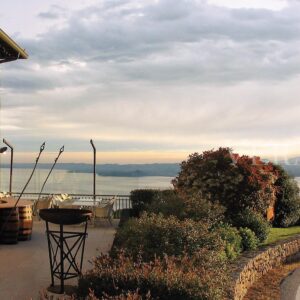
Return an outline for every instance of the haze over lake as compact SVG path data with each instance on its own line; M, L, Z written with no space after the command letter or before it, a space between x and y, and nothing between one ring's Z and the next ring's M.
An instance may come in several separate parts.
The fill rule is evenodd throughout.
M97 194L126 195L130 193L130 191L139 188L144 188L163 189L172 188L171 181L174 177L156 176L134 177L119 177L101 176L97 175L96 180L96 190ZM44 192L49 193L92 194L93 188L93 173L80 173L70 172L63 170L54 170L49 179L44 189ZM50 170L41 169L37 169L31 181L26 190L26 192L39 192ZM14 169L13 178L13 191L21 191L30 175L32 169ZM9 191L9 168L2 168L0 171L0 191Z

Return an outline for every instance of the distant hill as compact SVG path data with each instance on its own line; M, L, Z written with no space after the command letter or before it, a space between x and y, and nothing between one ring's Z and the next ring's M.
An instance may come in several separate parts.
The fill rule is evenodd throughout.
M300 157L293 157L295 158L291 158L287 160L282 160L278 162L279 164L284 165L299 165L300 167Z
M287 160L282 160L277 162L277 164L281 165L290 175L296 177L300 177L300 157L295 157Z
M284 169L292 176L296 177L300 177L300 165L295 165L281 164Z
M166 163L166 164L157 163L153 164L128 164L124 165L118 164L101 164L96 166L96 174L103 176L109 176L132 177L155 176L163 176L174 177L178 174L179 170L179 164ZM70 172L74 172L89 173L93 172L93 164L63 163L55 165L55 169L66 170ZM33 168L33 163L15 163L13 168L29 168ZM39 164L37 168L44 169L50 169L53 164ZM9 168L9 164L5 164L0 167Z
M175 163L156 163L154 164L101 164L96 166L96 174L103 176L133 177L156 176L160 176L175 177L178 173L180 169L180 165ZM65 170L70 172L87 173L93 173L93 164L69 163L61 163L56 165L55 169L61 170ZM300 177L300 157L296 157L286 161L282 161L278 162L289 174L296 177ZM33 163L15 163L13 168L33 168ZM38 168L43 169L50 169L53 164L47 164L43 163L38 165ZM9 168L9 164L4 164L0 166L4 168Z

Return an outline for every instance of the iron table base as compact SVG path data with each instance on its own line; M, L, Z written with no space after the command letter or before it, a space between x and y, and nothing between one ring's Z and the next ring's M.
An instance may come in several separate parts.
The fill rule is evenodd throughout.
M46 231L48 243L49 257L50 262L51 278L51 286L54 287L54 278L60 279L60 293L63 294L65 289L64 288L64 281L81 275L83 260L84 251L85 245L85 240L87 236L87 220L85 223L83 232L78 232L64 231L64 225L60 224L59 226L59 230L50 230L48 222L46 220Z

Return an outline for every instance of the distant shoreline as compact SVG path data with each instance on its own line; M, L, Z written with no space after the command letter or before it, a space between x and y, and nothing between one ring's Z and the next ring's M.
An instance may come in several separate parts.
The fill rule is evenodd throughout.
M172 177L176 177L180 170L180 163L154 163L152 164L102 164L96 165L96 171L97 175L101 176L118 177L140 177L155 176ZM60 163L55 166L55 170L64 170L68 172L79 173L93 173L93 164L69 163ZM281 166L292 176L296 177L300 177L300 165L296 164L287 164L281 163ZM33 168L34 164L32 163L14 163L14 169L29 169ZM47 163L43 163L38 165L39 169L50 169L52 166L52 164ZM2 168L10 168L9 164L4 164L0 166Z
M96 166L96 171L97 175L101 176L118 177L145 177L152 176L175 177L178 173L180 168L179 164L156 163L154 164L128 164L124 165L116 164L101 164ZM93 173L93 164L87 164L63 163L55 166L55 169L60 170L64 170L71 173ZM30 163L14 163L14 169L29 169L33 168L34 164ZM38 167L40 169L50 169L52 166L52 164L39 164ZM9 164L4 164L0 167L5 168L10 168Z

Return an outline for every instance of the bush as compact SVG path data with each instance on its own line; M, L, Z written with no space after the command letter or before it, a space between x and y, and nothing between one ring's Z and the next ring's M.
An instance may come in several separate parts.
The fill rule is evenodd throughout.
M146 189L139 189L131 191L130 195L130 199L132 204L133 214L135 217L139 217L143 211L145 211L147 206L150 205L153 200L155 196L159 191L160 190Z
M234 226L239 227L246 227L252 230L255 234L259 241L262 242L266 240L270 231L270 226L269 224L260 214L249 209L247 209L242 213L238 214L236 218L233 221Z
M154 195L152 200L151 203L146 205L145 210L149 213L153 213L157 214L161 213L165 216L173 216L171 215L178 217L179 219L183 219L184 218L184 214L185 204L183 200L175 191L170 189L171 190L167 190L159 191Z
M224 216L225 208L221 205L217 203L213 203L207 200L202 198L198 195L185 196L185 197L179 195L176 191L172 190L159 191L154 197L153 200L150 204L146 206L146 211L150 213L160 213L167 217L172 215L176 217L181 220L187 219L191 219L195 221L199 221L213 225L219 223L224 220Z
M235 259L242 251L242 239L237 229L227 224L223 224L222 226L217 229L217 231L220 235L222 239L225 243L225 252L228 259L231 260Z
M228 279L226 269L213 255L210 255L210 260L205 264L200 265L190 257L185 257L178 259L171 257L165 257L162 259L156 259L152 262L146 263L139 261L135 262L121 253L114 259L104 255L99 256L94 262L94 267L79 279L78 292L78 296L83 298L87 296L91 289L95 296L99 298L111 296L111 297L121 295L138 291L138 294L142 296L142 299L147 299L147 295L151 295L151 299L169 300L170 299L175 300L224 299L224 291L228 284ZM194 259L201 261L198 257ZM106 299L115 299L113 298L103 298ZM208 256L206 253L202 255Z
M201 154L195 153L189 156L187 161L182 162L180 171L178 175L172 182L176 191L185 196L199 193L201 197L209 200L215 203L219 203L226 207L228 216L232 216L242 211L246 208L250 208L262 214L266 213L267 208L275 202L275 190L274 183L277 177L276 172L271 163L266 164L258 158L253 159L247 156L241 156L232 153L230 148L220 148L217 150L206 151Z
M145 213L138 219L132 219L125 223L123 227L118 228L114 242L114 246L110 254L114 257L118 249L123 249L129 255L136 259L141 255L142 259L149 261L157 257L163 257L165 254L170 255L180 256L186 253L190 256L200 249L205 248L209 250L222 252L224 248L222 241L218 233L210 230L209 224L202 222L196 222L189 219L182 221L173 216L165 217L161 214L157 215L153 214L148 215Z
M151 300L155 300L151 297L150 293L144 297L140 294L138 290L134 292L123 293L119 295L111 296L110 296L106 294L103 297L102 295L101 300ZM86 296L85 299L92 300L100 300L101 299L96 297L93 291L90 291L87 298Z
M184 199L184 203L183 218L189 218L195 221L205 222L211 226L221 223L224 219L224 213L226 210L226 208L220 204L216 202L214 203L210 201L205 199L199 195L194 194Z
M121 209L120 212L120 216L119 227L123 226L130 218L134 217L134 213L132 209Z
M281 166L276 166L279 174L279 177L275 183L277 187L277 196L276 194L277 199L275 205L275 218L273 224L279 227L287 227L295 225L299 222L300 216L300 205L299 188L297 182L290 176L287 173Z
M239 231L240 237L241 235L242 241L243 251L251 250L255 250L257 248L259 241L255 234L251 229L247 228L240 228Z

